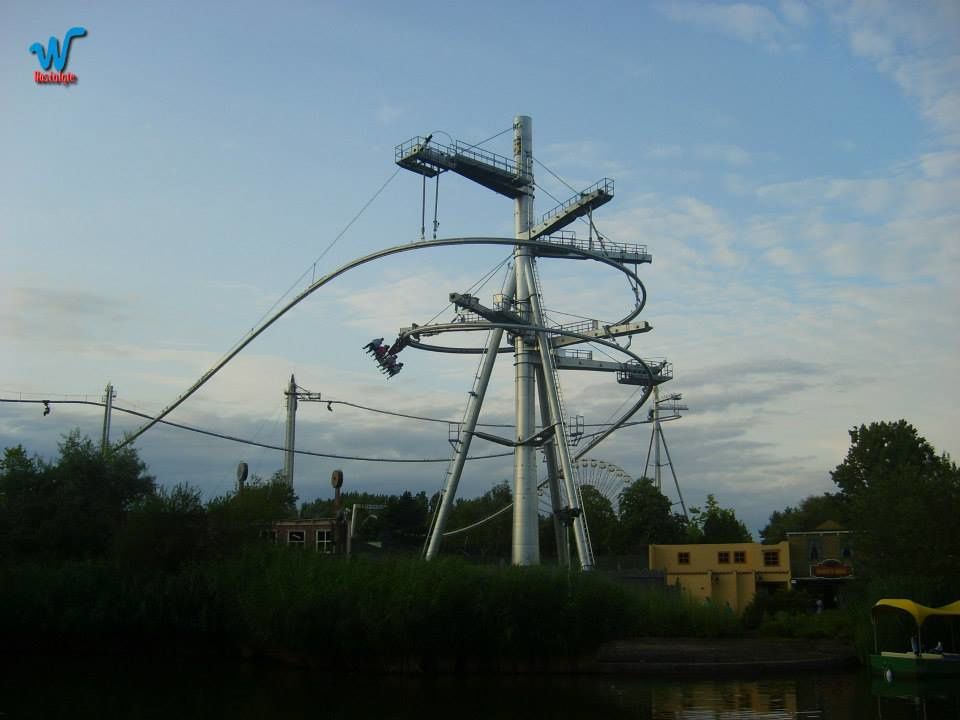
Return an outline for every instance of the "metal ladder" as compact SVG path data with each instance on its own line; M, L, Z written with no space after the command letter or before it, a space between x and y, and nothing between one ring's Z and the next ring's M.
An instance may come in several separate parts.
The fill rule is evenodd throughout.
M469 406L464 411L460 423L448 423L448 441L451 446L451 453L439 492L435 510L428 526L428 530L423 549L424 555L433 532L440 506L443 500L456 460L457 453L462 442L461 436ZM483 355L477 366L471 389L468 394L476 398L478 385L481 379L481 370L483 362ZM454 436L454 428L456 428L456 436Z
M583 501L581 487L576 476L573 479L573 485L577 494L577 502L581 510L581 517L584 527L587 554L592 567L595 563L595 559L586 514L583 510ZM559 432L567 433L566 419L567 415L558 371L555 364L552 373L560 411L560 425ZM541 283L536 262L532 261L531 266L535 286L532 290L540 299L543 305L543 295L541 289ZM576 475L578 466L575 462L571 464L573 471ZM562 474L562 468L558 468L558 472Z

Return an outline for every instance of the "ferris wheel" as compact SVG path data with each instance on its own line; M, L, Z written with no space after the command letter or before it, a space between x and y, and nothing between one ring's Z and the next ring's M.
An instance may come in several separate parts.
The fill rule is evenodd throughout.
M593 458L581 458L577 463L578 488L588 487L594 488L603 498L609 501L614 512L618 514L620 497L623 490L634 481L633 477L614 463ZM540 504L541 514L548 515L551 511L550 500L546 492L547 479L541 480L541 499Z

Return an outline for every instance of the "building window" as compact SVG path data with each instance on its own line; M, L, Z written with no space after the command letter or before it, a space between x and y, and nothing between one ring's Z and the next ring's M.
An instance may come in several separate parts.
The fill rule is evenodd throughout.
M730 551L718 551L717 558L718 564L730 564Z
M690 565L690 552L678 552L678 564L685 565Z
M288 532L288 545L294 545L302 547L305 545L305 531L299 530L292 530Z
M316 548L318 552L325 554L329 554L333 552L333 545L330 530L316 530Z
M763 560L764 566L770 567L773 566L779 566L779 551L775 550L767 550L763 552Z
M734 564L746 564L746 551L734 551Z
M820 544L818 540L809 540L809 560L817 563L820 559Z

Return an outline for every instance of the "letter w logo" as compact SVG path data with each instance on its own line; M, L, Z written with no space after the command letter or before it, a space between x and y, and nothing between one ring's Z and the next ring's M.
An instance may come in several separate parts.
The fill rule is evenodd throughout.
M62 72L67 64L71 44L74 38L86 36L87 32L85 28L79 27L73 27L66 32L62 46L56 37L51 36L46 50L38 41L31 45L29 49L31 53L35 54L41 67L45 71L49 69L52 62L57 72Z

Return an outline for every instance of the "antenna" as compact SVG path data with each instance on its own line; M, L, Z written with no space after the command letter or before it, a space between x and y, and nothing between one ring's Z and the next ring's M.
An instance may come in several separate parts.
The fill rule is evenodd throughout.
M665 465L661 461L661 443L667 459L666 465L669 466L675 485L684 517L688 518L687 510L680 489L675 469L662 429L662 422L680 419L681 412L690 410L687 406L680 404L683 394L675 393L659 399L659 386L653 386L654 402L648 413L648 418L653 424L644 472L644 476L648 477L647 472L649 468L652 448L654 459L654 483L657 489L662 492L662 485L661 468Z

